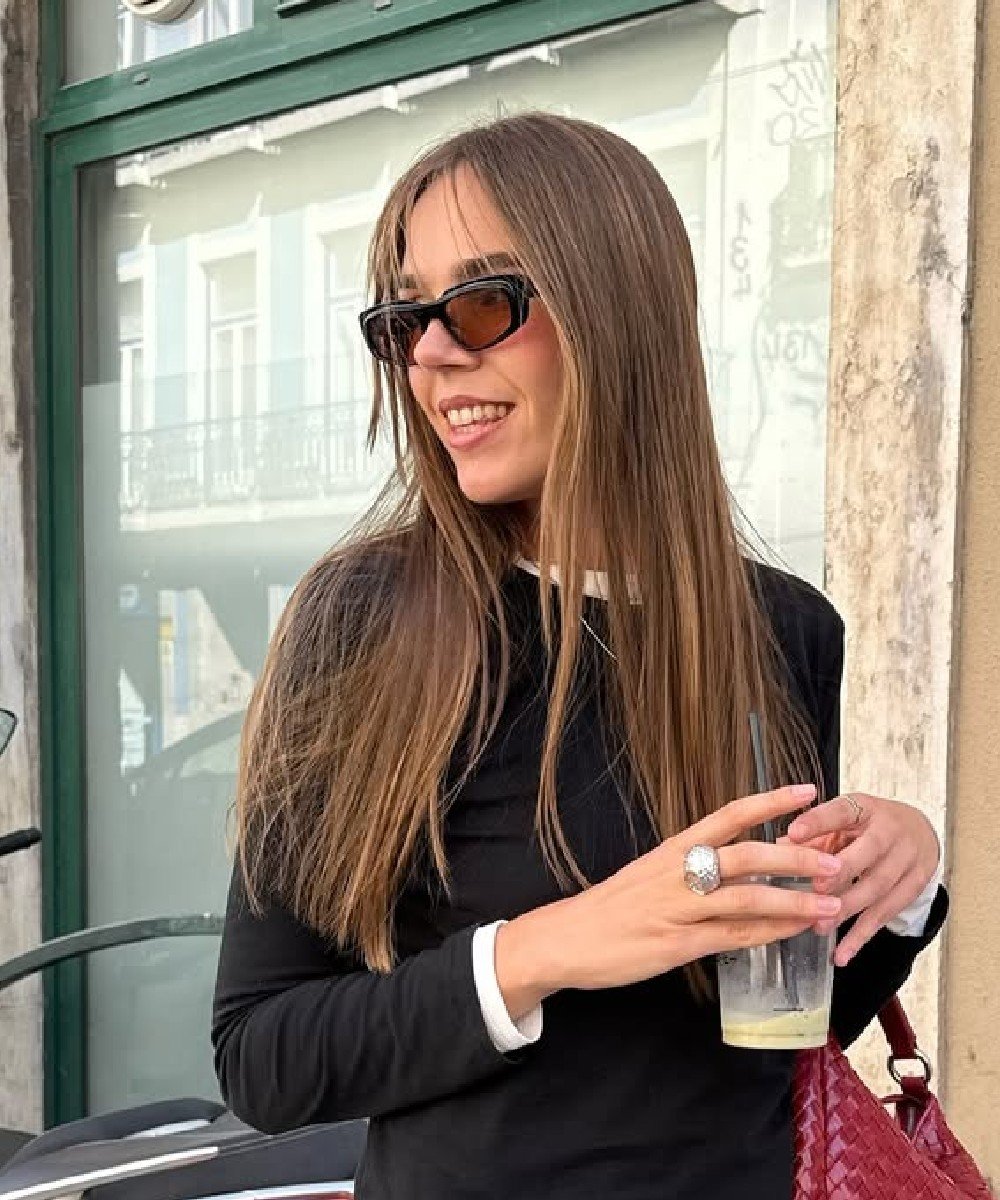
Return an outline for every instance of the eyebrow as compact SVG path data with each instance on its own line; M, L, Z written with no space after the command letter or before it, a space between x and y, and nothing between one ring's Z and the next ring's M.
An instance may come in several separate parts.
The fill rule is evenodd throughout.
M451 272L452 286L479 278L486 275L513 270L518 271L523 270L516 257L508 252L496 252L462 260L455 264ZM420 290L420 286L415 276L409 273L405 273L400 276L398 283L398 290Z

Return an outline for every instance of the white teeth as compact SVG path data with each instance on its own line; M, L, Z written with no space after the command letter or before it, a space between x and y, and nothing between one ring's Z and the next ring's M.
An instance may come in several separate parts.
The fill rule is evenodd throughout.
M461 427L470 424L494 421L506 416L513 406L504 404L497 404L488 403L480 405L448 410L446 416L449 423L453 428Z

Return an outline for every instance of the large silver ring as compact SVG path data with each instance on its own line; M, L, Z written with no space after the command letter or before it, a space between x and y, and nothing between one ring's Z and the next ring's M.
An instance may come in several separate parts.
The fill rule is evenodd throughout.
M690 848L685 855L683 862L685 884L695 894L705 896L717 889L722 884L719 853L714 847L699 844Z
M864 808L853 794L845 794L844 797L852 807L855 815L854 825L860 825L864 819L866 814Z

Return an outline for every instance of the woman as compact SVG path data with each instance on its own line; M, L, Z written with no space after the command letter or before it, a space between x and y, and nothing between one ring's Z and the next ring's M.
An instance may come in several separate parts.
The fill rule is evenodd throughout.
M750 559L735 533L718 457L697 334L695 271L682 223L666 185L639 151L604 128L532 113L461 133L424 155L393 188L374 232L369 266L375 305L361 317L379 368L371 434L388 418L397 446L397 478L360 532L311 568L294 593L275 634L245 722L238 789L239 847L220 965L212 1033L222 1090L237 1114L265 1131L367 1115L372 1123L356 1190L359 1197L583 1197L778 1200L791 1194L790 1053L723 1046L710 969L714 953L840 924L832 1025L849 1044L903 980L945 917L935 833L917 809L885 798L836 795L843 623L814 588ZM772 766L784 787L755 797L748 720L751 710L763 714ZM696 842L718 849L719 876L703 896L684 883L684 855ZM816 889L803 893L749 881L764 874L812 876ZM777 846L752 837L761 822L798 815Z

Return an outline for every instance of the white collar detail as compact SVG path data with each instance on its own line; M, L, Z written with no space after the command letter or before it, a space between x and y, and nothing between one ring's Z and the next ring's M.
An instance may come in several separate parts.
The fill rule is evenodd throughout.
M584 594L604 600L608 599L609 592L607 572L589 570L585 572L583 589ZM515 560L516 565L536 576L540 576L540 565L523 557L519 556ZM640 601L635 576L630 574L627 578L631 602L637 605ZM550 575L552 581L558 585L561 581L558 566L552 565Z

